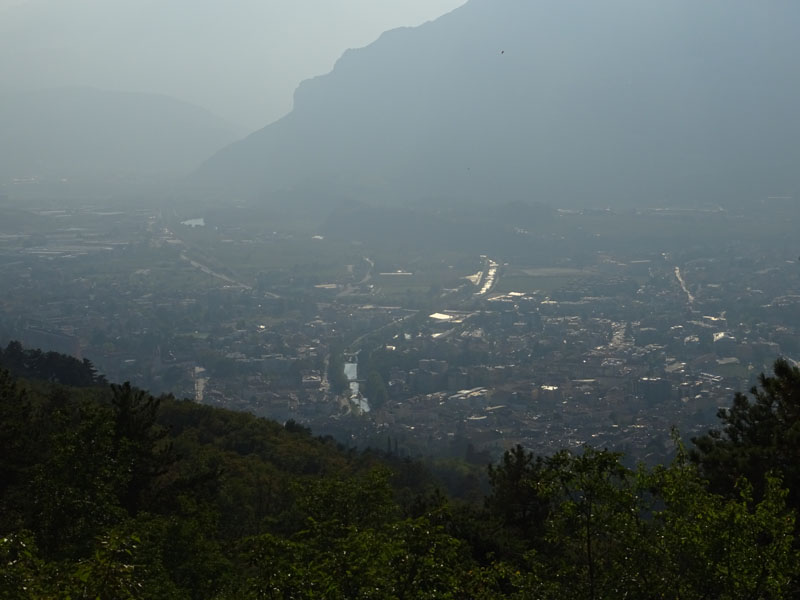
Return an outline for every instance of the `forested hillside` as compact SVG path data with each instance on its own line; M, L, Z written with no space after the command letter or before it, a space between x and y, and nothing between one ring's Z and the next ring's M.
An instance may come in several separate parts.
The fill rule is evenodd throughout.
M798 590L797 509L800 370L780 360L751 397L736 395L732 410L721 413L722 429L698 440L689 452L678 442L673 464L632 470L622 465L622 455L592 448L537 458L520 447L507 451L500 463L488 467L489 494L478 501L446 496L419 463L370 452L357 454L292 422L284 424L165 397L156 398L127 384L108 385L98 377L73 387L34 379L42 374L29 367L25 379L0 370L0 598L680 598L783 598Z

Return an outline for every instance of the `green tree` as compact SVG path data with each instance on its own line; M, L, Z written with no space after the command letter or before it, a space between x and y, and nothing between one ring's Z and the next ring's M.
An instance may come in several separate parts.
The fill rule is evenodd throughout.
M620 454L586 448L580 455L563 451L543 461L544 480L556 481L551 508L544 521L547 545L528 551L511 576L497 584L507 597L522 598L578 599L647 598L718 599L782 598L792 594L798 567L798 554L793 548L794 513L785 504L786 492L775 477L768 476L763 500L755 500L750 484L742 478L737 485L737 498L727 498L708 491L695 465L689 464L681 448L674 464L651 471L641 468L636 473L619 464Z
M0 592L0 598L11 600L31 600L46 597L45 587L42 573L44 566L42 561L38 558L35 545L28 532L19 532L12 534L0 536Z
M517 532L530 544L544 537L544 524L551 510L556 483L545 459L526 452L520 444L505 452L499 466L490 465L488 470L491 492L486 500L486 505L491 514L497 518L503 526Z
M30 500L26 507L26 520L30 528L36 533L38 544L45 558L83 555L92 547L95 537L124 518L124 512L118 505L118 490L124 485L127 475L114 458L113 427L108 410L98 404L87 401L75 403L50 416L57 424L48 441L48 453L31 469Z
M28 471L37 456L36 445L31 443L31 436L36 434L36 430L30 427L34 411L26 392L18 386L16 379L6 370L0 368L0 499L8 501L7 493L15 486L28 478ZM5 515L1 507L7 503L3 502L0 506L0 525L5 525Z
M399 519L392 501L386 472L376 471L364 477L341 480L324 480L305 486L298 508L303 516L304 526L287 537L265 534L248 539L242 545L242 558L246 561L245 578L227 592L230 597L244 598L409 599L481 597L464 593L470 563L463 543L445 532L444 527L433 523L427 516L410 519Z
M738 494L736 484L741 477L747 478L754 487L756 498L763 497L766 487L765 473L776 471L789 490L788 503L795 509L800 508L800 370L783 359L775 361L773 376L759 375L759 386L750 390L752 400L740 392L735 395L731 409L721 409L718 414L723 428L712 430L707 434L694 439L695 448L690 454L692 460L699 465L702 473L709 481L713 490L734 497Z
M157 424L158 411L161 401L144 391L131 386L128 381L121 385L111 384L111 399L114 434L114 453L120 469L127 474L127 480L120 491L120 503L131 514L136 514L142 501L142 495L148 491L156 478L165 473L168 466L174 459L171 445L165 441L168 432Z
M590 599L646 596L648 592L642 555L648 534L648 524L643 517L647 509L637 474L620 464L621 454L586 447L579 455L563 451L545 460L547 479L554 481L553 506L546 523L546 538L548 545L537 555L529 555L535 575L539 577L535 587L537 596L584 598Z
M651 539L653 545L647 559L653 575L652 581L660 591L660 597L679 598L716 598L733 599L794 597L792 592L799 564L797 551L793 549L795 513L786 506L786 491L777 477L767 473L761 501L754 499L752 486L743 478L736 483L737 497L728 498L709 492L695 465L689 463L680 447L678 457L670 467L655 468L649 482L665 506L654 515L655 534Z

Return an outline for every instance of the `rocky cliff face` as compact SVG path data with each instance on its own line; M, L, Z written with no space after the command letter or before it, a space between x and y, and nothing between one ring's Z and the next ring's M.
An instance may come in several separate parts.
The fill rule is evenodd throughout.
M379 202L412 202L439 199L496 202L522 199L564 205L647 204L746 201L772 195L800 193L799 144L800 71L795 64L799 49L800 5L791 2L755 3L744 0L676 1L610 0L603 2L564 2L560 0L473 0L461 8L421 27L390 31L367 48L345 52L331 73L303 83L296 91L294 109L288 116L216 154L196 175L201 183L258 195L284 189L305 189L311 194L343 194Z

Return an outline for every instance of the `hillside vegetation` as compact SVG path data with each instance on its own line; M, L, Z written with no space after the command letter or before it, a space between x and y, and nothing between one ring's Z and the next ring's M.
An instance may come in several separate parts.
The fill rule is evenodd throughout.
M750 397L737 394L731 411L721 411L722 429L701 438L688 453L676 438L677 456L670 465L632 470L623 466L622 455L592 448L537 458L519 447L506 452L501 462L488 468L490 492L479 502L445 496L419 463L373 452L357 453L290 421L284 425L251 416L150 394L126 384L110 386L96 376L89 362L68 361L77 387L64 387L52 370L41 373L30 360L23 380L3 369L0 374L0 597L7 598L648 598L783 598L797 591L798 563L796 528L800 370L779 360L773 376L764 376ZM9 348L0 359L19 373L19 365L8 362Z

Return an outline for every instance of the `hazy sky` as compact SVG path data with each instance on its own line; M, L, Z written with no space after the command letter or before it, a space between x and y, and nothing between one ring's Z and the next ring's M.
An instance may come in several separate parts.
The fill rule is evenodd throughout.
M422 24L463 4L465 0L0 0L0 86L15 88L36 88L80 85L119 90L162 93L199 104L246 130L258 129L289 111L293 92L301 80L328 72L344 50L368 45L387 29Z

